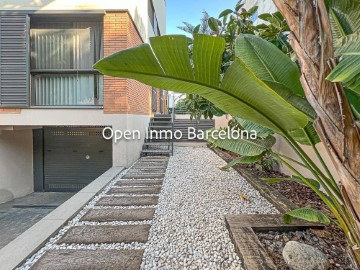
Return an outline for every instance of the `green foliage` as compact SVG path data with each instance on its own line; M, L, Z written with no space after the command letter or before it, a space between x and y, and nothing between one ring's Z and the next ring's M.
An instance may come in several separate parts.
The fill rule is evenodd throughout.
M194 119L199 120L202 116L206 119L211 119L215 116L221 117L224 113L223 111L218 108L212 103L198 95L192 94L188 94L184 101L184 103L187 111L190 112L190 119Z
M348 99L350 103L351 108L353 112L354 116L357 120L360 120L360 93L357 93L349 89L345 89L345 92Z
M324 213L316 209L308 208L300 208L287 212L284 216L284 223L291 223L294 217L300 219L305 220L311 222L319 222L323 224L328 225L331 221L329 217Z
M236 117L235 119L237 122L239 126L238 126L240 130L245 130L249 132L254 131L257 133L257 137L262 138L264 139L270 135L273 135L274 132L272 130L262 126L250 121L240 118Z
M255 139L249 139L245 138L235 139L229 139L227 138L223 139L213 138L210 136L207 140L213 145L220 148L231 151L242 156L258 156L269 150L274 145L276 141L273 136L269 136L264 139L259 138Z
M230 162L226 165L220 168L222 170L226 170L236 165L237 164L249 164L256 163L260 161L261 161L265 154L266 153L262 153L262 154L255 156L243 156L235 159Z
M327 79L332 82L340 82L344 84L344 86L355 92L360 93L360 1L351 0L335 1L333 0L328 3L330 20L332 28L333 35L335 39L334 43L335 47L335 52L337 56L342 56L341 61L330 74ZM359 107L358 106L359 101L357 101L354 95L350 93L352 98L348 100L350 101L355 117L358 118Z

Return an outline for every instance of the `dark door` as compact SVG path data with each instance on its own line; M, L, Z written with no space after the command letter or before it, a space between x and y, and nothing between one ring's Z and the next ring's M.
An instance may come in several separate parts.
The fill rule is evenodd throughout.
M96 127L87 128L81 127L46 127L44 130L44 187L45 191L78 191L94 180L108 169L112 167L112 145L111 140L105 140L102 136L102 128Z

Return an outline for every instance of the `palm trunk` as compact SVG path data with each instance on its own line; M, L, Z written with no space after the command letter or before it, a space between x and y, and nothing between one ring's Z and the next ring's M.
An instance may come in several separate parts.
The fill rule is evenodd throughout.
M301 69L301 81L308 100L317 113L318 118L315 124L316 129L322 141L325 145L340 176L339 186L346 203L346 207L351 215L354 222L357 234L360 239L360 124L355 121L341 84L336 84L326 81L326 77L336 65L330 24L324 0L273 0L280 11L287 21L291 30L290 42L298 57ZM358 243L349 240L358 263L360 265L360 252Z

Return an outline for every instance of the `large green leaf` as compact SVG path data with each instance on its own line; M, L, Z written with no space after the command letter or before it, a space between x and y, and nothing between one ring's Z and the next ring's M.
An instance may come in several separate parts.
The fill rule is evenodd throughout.
M191 66L188 54L188 48L185 36L166 36L150 38L150 44L157 48L153 51L149 44L145 44L116 53L96 63L94 67L105 75L134 79L146 84L159 88L189 94L197 94L205 98L222 110L232 115L252 121L269 128L280 134L303 127L307 124L307 116L296 109L263 82L249 69L240 60L236 60L227 70L220 84L220 70L221 60L225 47L225 39L204 35L194 34L193 61L193 71Z
M354 116L357 120L360 120L360 93L357 93L351 90L347 89L345 89L345 92L348 99L350 103L351 108L353 112Z
M360 1L356 0L331 0L328 5L329 9L329 13L331 26L334 38L337 39L356 32L360 32Z
M280 182L285 181L289 181L296 182L300 184L308 186L301 178L294 176L293 177L281 178L260 178L264 181L269 184L279 183ZM316 189L320 189L320 187L321 187L319 182L313 179L307 179L307 181L313 185Z
M208 140L209 142L218 147L226 150L231 151L242 156L257 156L262 154L266 151L270 150L277 140L273 136L269 136L264 139L244 139L246 138L240 139L229 139L227 138L223 139L213 138L210 136Z
M291 137L295 140L301 144L306 145L315 145L320 142L320 139L313 125L313 122L309 122L303 129L298 129L290 132Z
M261 154L256 156L243 156L235 159L230 162L226 165L220 168L222 170L226 170L236 165L237 164L250 164L255 163L261 160L264 155L264 153Z
M315 120L317 116L315 111L305 97L301 97L293 93L293 91L284 85L283 84L271 81L264 81L267 85L281 96L289 103L296 108L301 111L308 116L311 120Z
M329 75L326 79L332 82L341 82L347 87L351 89L356 92L360 93L360 77L359 79L360 71L360 55L356 56L344 56L343 60L339 63Z
M356 33L351 34L336 40L334 44L335 48L335 52L337 56L346 55L360 55L360 32L356 32Z
M248 67L255 73L257 77L264 81L276 82L284 85L294 94L303 97L305 96L300 80L300 73L296 64L290 60L290 58L286 55L273 44L255 35L243 34L236 40L236 56L242 60L245 64Z
M268 136L273 134L274 132L270 129L262 126L258 124L251 121L236 117L236 120L244 130L246 130L250 132L252 131L256 131L257 135L257 137L264 138L265 138Z
M284 223L291 223L292 219L296 218L304 220L311 222L318 222L328 225L331 221L328 216L324 213L316 209L310 208L300 208L287 212L284 216Z

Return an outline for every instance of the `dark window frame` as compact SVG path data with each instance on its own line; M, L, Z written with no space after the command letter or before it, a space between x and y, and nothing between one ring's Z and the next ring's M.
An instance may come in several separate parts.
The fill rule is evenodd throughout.
M99 23L95 31L98 31L96 35L101 40L96 40L99 44L93 43L94 48L94 63L104 57L104 14L57 14L35 14L30 16L29 47L29 75L31 83L29 88L30 96L30 106L33 107L40 108L44 107L49 108L103 108L103 95L104 91L103 82L103 76L96 70L92 68L82 69L71 68L69 69L32 69L32 52L31 29L37 28L40 29L47 29L40 26L42 24L50 23L52 24L59 23L63 28L61 29L75 29L75 23L91 23L89 22ZM94 104L77 104L49 105L35 104L35 94L33 82L33 78L38 75L49 75L47 76L58 75L94 75ZM62 25L68 25L69 27L64 27ZM99 57L95 57L96 54Z
M157 111L157 88L153 87L152 88L152 112L156 113Z
M155 10L152 0L148 0L148 13L152 27L153 30L155 35L157 36L161 36L159 26Z

